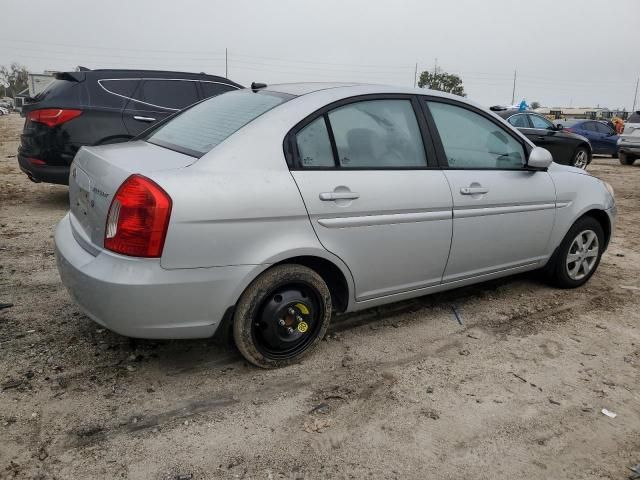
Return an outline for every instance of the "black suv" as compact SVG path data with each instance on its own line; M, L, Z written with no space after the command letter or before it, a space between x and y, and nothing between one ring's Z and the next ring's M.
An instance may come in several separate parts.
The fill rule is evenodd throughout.
M163 71L129 70L83 70L76 72L64 72L56 74L55 79L43 92L28 100L22 109L22 113L26 118L18 154L20 168L32 181L68 184L69 167L78 149L85 145L98 145L128 141L153 125L180 110L203 99L244 87L223 77L201 74Z

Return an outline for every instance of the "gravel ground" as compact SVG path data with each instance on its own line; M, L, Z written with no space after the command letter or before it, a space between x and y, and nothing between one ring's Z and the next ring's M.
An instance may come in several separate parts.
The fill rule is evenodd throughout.
M589 171L615 186L620 218L615 237L597 273L585 287L567 292L549 288L530 275L518 276L337 318L321 348L298 365L275 371L261 371L246 364L235 350L206 341L134 341L100 328L84 316L61 285L54 262L52 229L67 209L67 188L32 183L19 171L15 157L22 121L16 114L0 118L0 302L15 304L0 312L0 478L262 479L325 478L623 479L630 475L629 466L640 462L640 244L640 165L625 168L613 159L597 158ZM601 414L602 407L617 413L616 419ZM464 325L455 320L451 307L458 309Z

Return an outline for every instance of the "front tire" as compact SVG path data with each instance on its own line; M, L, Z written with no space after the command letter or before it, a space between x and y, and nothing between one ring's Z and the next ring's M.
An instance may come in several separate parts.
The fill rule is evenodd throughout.
M314 348L325 335L331 319L332 303L330 292L324 280L313 270L305 266L294 264L282 264L269 269L252 282L239 299L234 316L233 329L234 340L242 355L251 363L262 368L276 368L285 366L296 362Z
M605 243L604 232L600 223L592 217L586 216L577 220L566 235L554 256L554 263L551 267L551 279L553 284L561 288L575 288L581 286L587 282L595 272L599 264Z
M623 152L619 152L618 156L620 164L630 166L631 164L632 166L635 161L635 157L629 155Z
M586 147L579 147L575 152L571 162L571 166L585 170L589 162L589 153Z

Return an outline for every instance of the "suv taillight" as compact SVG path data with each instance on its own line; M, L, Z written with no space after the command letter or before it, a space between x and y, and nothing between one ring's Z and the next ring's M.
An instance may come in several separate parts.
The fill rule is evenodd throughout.
M28 112L26 116L28 120L44 124L50 127L55 127L73 119L81 115L83 111L75 109L39 109Z
M125 180L116 193L109 208L105 232L104 247L114 252L129 256L144 257L161 257L172 207L172 201L168 194L152 180L140 175L132 175Z

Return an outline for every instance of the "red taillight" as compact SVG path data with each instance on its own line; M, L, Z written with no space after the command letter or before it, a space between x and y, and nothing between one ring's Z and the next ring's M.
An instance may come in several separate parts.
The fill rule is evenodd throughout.
M170 216L172 205L171 199L167 193L153 181L141 175L132 175L121 185L112 201L108 214L105 233L104 248L124 255L140 257L160 257L162 253Z
M82 110L68 109L39 109L27 113L27 118L31 121L41 123L46 125L52 127L62 124L75 118L82 114Z
M567 127L566 126L563 130L567 132L574 133L574 130L571 128Z

